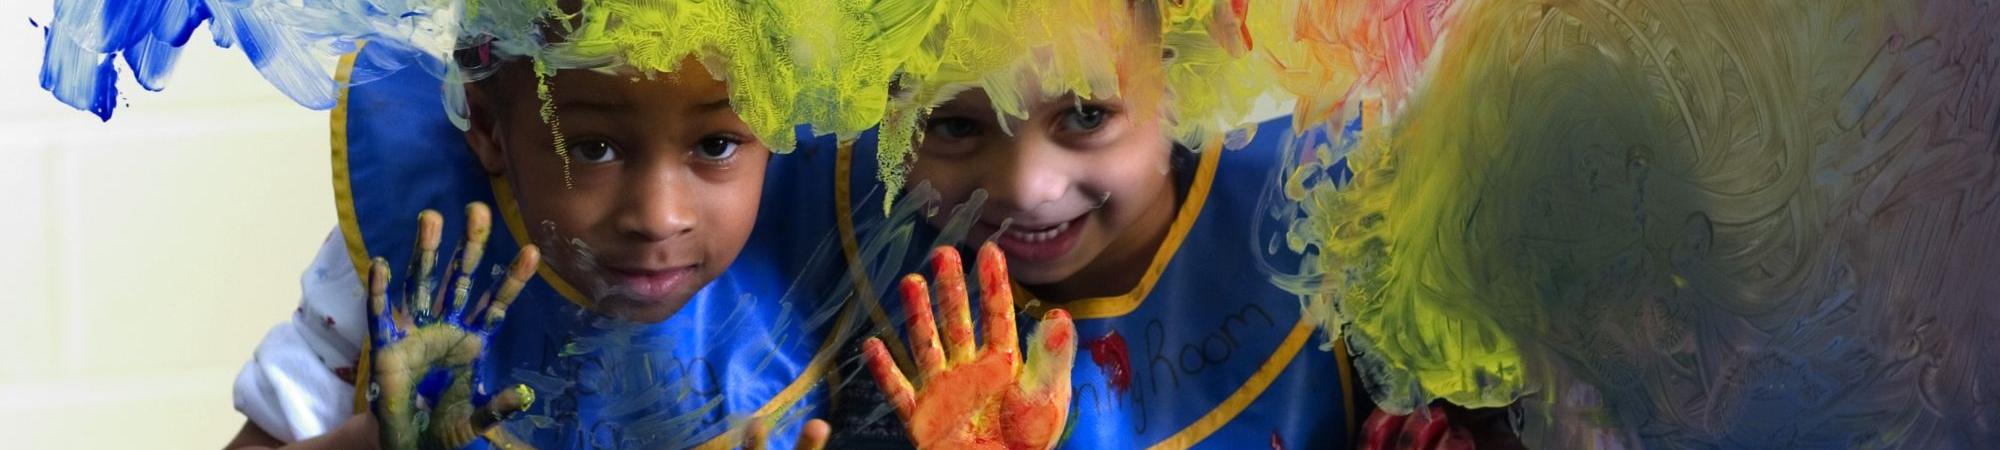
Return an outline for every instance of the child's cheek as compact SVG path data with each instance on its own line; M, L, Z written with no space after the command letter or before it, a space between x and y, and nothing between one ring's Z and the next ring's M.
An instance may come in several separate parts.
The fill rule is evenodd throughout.
M727 190L716 195L697 196L697 201L703 202L701 221L715 225L706 227L705 238L700 241L710 269L719 272L735 259L749 240L750 230L754 229L760 209L761 179L721 186Z
M608 225L609 221L603 220L610 204L590 189L567 189L557 186L531 190L521 190L519 200L522 224L533 242L543 250L547 265L555 270L563 280L580 289L589 289L598 279L596 262L590 257L602 249L599 236L615 236L593 231L594 225Z
M984 188L979 186L977 177L963 170L964 164L946 161L926 161L919 159L912 169L909 177L912 182L907 185L913 187L926 182L939 193L941 200L948 206L961 204L969 199L973 191ZM941 214L927 218L933 221L941 221L949 218Z

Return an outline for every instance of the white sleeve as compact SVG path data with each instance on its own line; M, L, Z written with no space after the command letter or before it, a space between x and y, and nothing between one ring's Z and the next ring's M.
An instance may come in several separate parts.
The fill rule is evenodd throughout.
M365 293L338 227L329 236L301 279L302 299L291 318L275 325L264 337L234 383L234 406L268 434L288 443L323 434L353 415L354 371L367 335Z

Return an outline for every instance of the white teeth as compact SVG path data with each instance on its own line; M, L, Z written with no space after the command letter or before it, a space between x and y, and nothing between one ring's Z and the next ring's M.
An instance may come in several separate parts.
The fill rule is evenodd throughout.
M1059 235L1069 227L1069 222L1064 222L1054 227L1039 231L1030 232L1022 231L1007 231L1008 235L1019 241L1029 243L1035 243L1049 240Z

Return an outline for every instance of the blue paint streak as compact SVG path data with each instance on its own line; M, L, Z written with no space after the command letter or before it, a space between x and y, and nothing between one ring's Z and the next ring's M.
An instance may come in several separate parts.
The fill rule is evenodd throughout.
M51 92L61 101L77 109L88 111L108 121L112 113L117 96L116 86L117 72L109 59L83 49L51 28L44 28L45 50L46 57L40 73L40 84L42 88Z
M162 14L158 26L153 29L152 34L154 39L165 42L174 47L180 47L190 39L193 31L203 22L210 18L211 14L206 4L198 0L170 0Z
M96 91L97 95L93 98L91 112L100 117L101 121L109 121L117 100L117 93L116 84L118 77L118 73L115 68L114 61L110 58L105 58L98 66L96 84L101 87Z
M108 53L126 50L139 43L139 39L153 29L161 15L162 6L159 0L100 0L102 4L101 27L103 34L100 45L92 49Z
M179 49L169 43L158 40L149 34L136 45L122 53L128 67L134 72L134 76L144 89L156 92L163 90L168 76L178 56Z
M47 27L29 17L30 24L43 29L45 43L40 86L66 104L108 120L117 103L119 72L115 63L122 59L134 78L145 90L162 91L181 50L201 23L211 23L215 44L227 48L240 41L244 52L266 79L300 104L316 108L331 107L335 91L330 74L316 64L317 57L333 53L333 49L316 46L318 38L329 38L351 50L353 40L365 36L325 36L284 23L279 12L251 7L255 2L219 2L220 10L211 9L204 0L55 0L55 17Z
M250 23L239 15L234 21L234 29L233 34L241 45L241 50L255 66L262 68L268 58L255 30Z

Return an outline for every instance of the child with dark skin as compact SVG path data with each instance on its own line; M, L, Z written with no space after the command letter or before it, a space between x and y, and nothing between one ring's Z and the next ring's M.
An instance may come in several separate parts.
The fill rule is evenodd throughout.
M594 313L641 323L661 322L679 311L699 289L716 279L742 251L755 222L769 152L731 108L725 84L710 78L699 63L689 59L679 72L649 79L587 70L565 70L547 78L554 108L559 114L569 162L558 155L550 125L541 115L535 76L527 63L507 63L491 76L466 86L471 125L463 134L483 169L511 184L521 216L528 224L553 224L526 230L547 252L525 245L519 258L531 269L537 257L591 300ZM379 424L374 414L363 411L322 435L287 445L248 422L226 448L351 449L378 448ZM813 420L800 434L800 448L817 447L827 434L826 424ZM500 417L520 405L497 399L473 417ZM469 217L472 229L488 226L489 215L478 205ZM431 237L418 245L435 248L435 233L421 233ZM433 213L420 226L436 229ZM751 427L756 436L748 442L761 442L761 427ZM510 279L530 276L517 269Z

